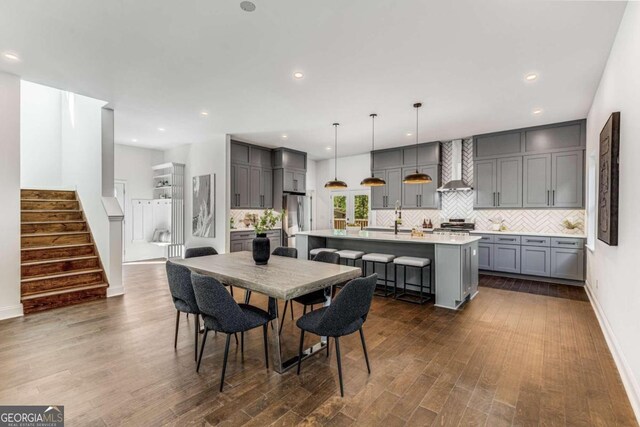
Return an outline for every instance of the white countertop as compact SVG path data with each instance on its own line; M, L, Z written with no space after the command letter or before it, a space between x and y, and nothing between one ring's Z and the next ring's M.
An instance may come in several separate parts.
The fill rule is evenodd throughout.
M345 239L381 241L389 242L425 244L464 245L481 240L479 236L456 235L441 235L425 234L424 237L413 237L408 233L403 233L395 234L391 232L366 231L362 231L355 233L347 233L343 230L318 230L307 232L301 232L297 235L307 235L317 237Z
M566 233L550 233L536 232L518 231L508 230L502 231L480 230L474 230L469 232L472 234L485 234L508 235L533 236L538 237L550 237L571 238L575 238L586 239L587 236L581 233L574 234Z

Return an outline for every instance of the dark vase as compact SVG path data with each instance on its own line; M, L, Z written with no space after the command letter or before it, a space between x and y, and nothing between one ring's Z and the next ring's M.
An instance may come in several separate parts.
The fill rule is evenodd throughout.
M270 257L270 240L267 238L265 233L261 233L256 236L253 240L252 244L253 254L253 258L256 265L266 265Z

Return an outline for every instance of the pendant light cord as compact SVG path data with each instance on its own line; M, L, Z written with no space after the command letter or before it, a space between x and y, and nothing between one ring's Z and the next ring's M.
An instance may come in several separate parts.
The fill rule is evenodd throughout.
M375 150L375 119L377 116L377 114L373 113L369 115L372 117L372 154ZM371 176L373 179L373 162L371 162Z
M418 103L414 105L416 108L416 133L415 131L416 137L416 173L418 173L418 144L419 138L418 133L419 125L418 127L419 115L419 109L422 104Z
M334 180L338 181L337 180L337 131L338 123L334 123L335 133L335 139L334 158Z

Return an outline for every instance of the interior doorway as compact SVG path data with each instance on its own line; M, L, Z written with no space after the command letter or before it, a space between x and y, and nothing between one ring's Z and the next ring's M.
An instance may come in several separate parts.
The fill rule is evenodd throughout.
M116 180L114 183L114 196L117 200L119 204L124 215L122 226L122 258L124 262L125 258L126 252L125 246L126 248L125 242L127 221L126 208L126 181Z

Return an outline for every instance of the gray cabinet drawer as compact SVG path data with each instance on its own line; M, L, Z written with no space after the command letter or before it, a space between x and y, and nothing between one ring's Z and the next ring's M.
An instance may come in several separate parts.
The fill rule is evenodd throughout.
M584 239L576 238L551 238L551 246L559 248L569 248L582 249L584 246Z
M230 245L230 252L239 252L243 250L243 241L232 241Z
M481 270L488 270L490 271L494 269L494 245L489 243L483 243L482 241L478 243L478 268Z
M521 246L521 274L549 277L551 272L550 259L551 248L538 246Z
M252 231L247 231L245 232L231 232L230 240L233 241L249 239L253 239L255 237L255 233Z
M483 239L479 242L482 243L493 243L494 241L494 235L488 234L482 234L477 236Z
M534 246L549 247L551 238L545 237L523 236L522 235L521 240L522 245Z
M513 245L520 245L521 243L521 237L516 235L494 235L494 243L500 244Z
M521 269L520 262L521 264L521 247L518 245L510 245L494 244L494 271L498 271L519 274Z
M577 249L551 248L551 277L575 280L584 280L584 251L581 249Z

